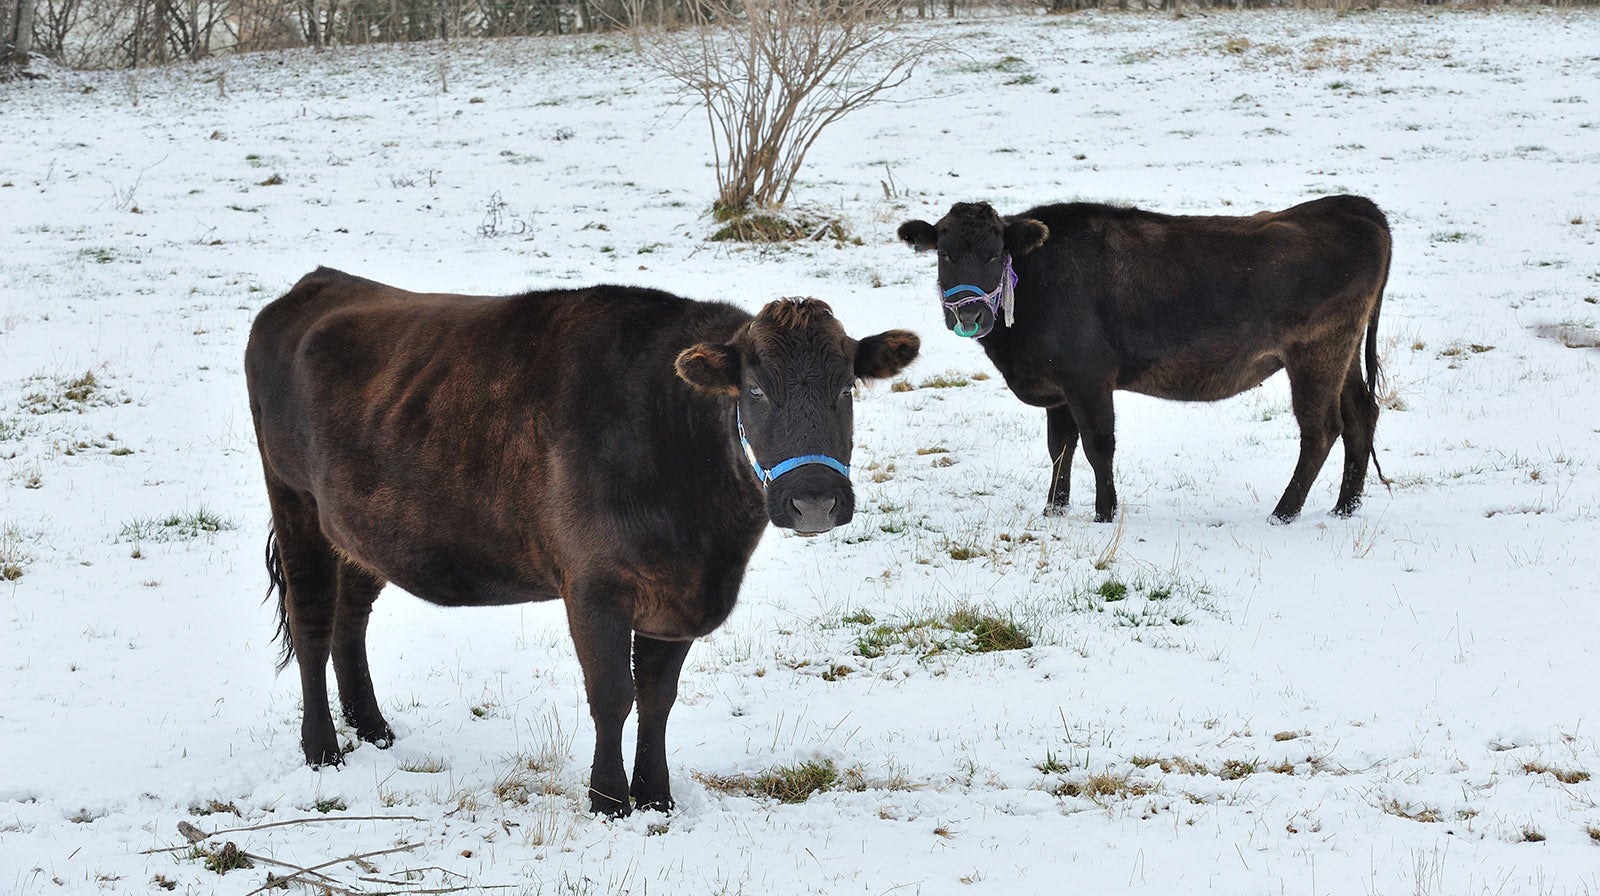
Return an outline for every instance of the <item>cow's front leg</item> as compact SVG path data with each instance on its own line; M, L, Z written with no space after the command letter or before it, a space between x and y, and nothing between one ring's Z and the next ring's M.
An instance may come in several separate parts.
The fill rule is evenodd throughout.
M1095 517L1096 522L1110 522L1114 519L1118 502L1113 477L1113 462L1115 446L1113 397L1110 390L1072 398L1070 406L1082 438L1084 454L1094 472L1096 484Z
M665 742L667 721L676 699L680 671L693 641L664 641L636 633L634 640L634 676L639 714L636 752L631 793L638 809L670 811L674 806L671 794Z
M1051 477L1044 516L1064 515L1068 508L1070 492L1071 465L1079 442L1079 428L1068 405L1061 405L1047 409L1047 443L1052 465Z
M618 817L627 815L630 810L627 777L623 763L622 730L634 702L634 687L630 666L631 628L620 607L618 588L598 585L576 586L566 600L569 624L584 678L589 707L596 731L596 738L589 790L592 811Z

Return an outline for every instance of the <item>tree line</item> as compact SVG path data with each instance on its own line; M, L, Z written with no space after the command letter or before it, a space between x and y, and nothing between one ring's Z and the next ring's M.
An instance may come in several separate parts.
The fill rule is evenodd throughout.
M703 13L704 0L0 0L0 77L24 69L30 51L72 68L131 68L207 58L216 54L304 47L509 36L564 34L697 23ZM1199 8L1265 8L1295 6L1377 7L1421 3L1499 5L1507 0L997 0L1000 4L1059 12L1101 8L1127 10ZM962 15L976 5L995 6L996 0L896 0L892 14L901 16ZM1597 5L1600 0L1516 0L1554 5ZM820 5L841 0L816 0Z

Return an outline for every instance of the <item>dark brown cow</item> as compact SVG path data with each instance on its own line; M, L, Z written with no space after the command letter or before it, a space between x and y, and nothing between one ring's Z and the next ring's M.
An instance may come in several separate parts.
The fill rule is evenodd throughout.
M278 590L284 665L297 658L303 694L302 747L311 766L339 764L341 755L327 701L326 667L331 656L344 715L360 739L385 747L395 738L374 696L364 641L370 607L386 581L441 606L474 606L563 599L597 733L590 788L592 810L613 813L672 807L664 738L682 664L692 640L718 628L734 607L747 562L768 522L805 533L823 532L851 519L852 387L857 380L890 377L915 359L919 339L901 329L851 340L823 302L810 299L772 302L755 317L729 304L697 302L654 290L615 286L492 297L411 293L323 267L259 313L245 354L249 394L273 518L268 569ZM637 750L631 789L622 758L622 727L638 696Z
M917 250L938 249L938 282L947 325L959 335L977 338L1018 399L1046 409L1052 474L1045 514L1063 513L1068 503L1071 463L1081 433L1096 482L1096 520L1108 523L1115 515L1113 391L1123 389L1175 400L1216 401L1254 387L1279 369L1287 370L1300 437L1299 460L1272 517L1280 523L1295 519L1336 437L1344 440L1344 473L1334 513L1348 516L1361 502L1377 417L1377 327L1392 245L1385 215L1368 199L1342 194L1247 217L1170 216L1136 209L1081 203L1047 205L1004 219L986 203L956 203L938 224L908 220L898 236Z

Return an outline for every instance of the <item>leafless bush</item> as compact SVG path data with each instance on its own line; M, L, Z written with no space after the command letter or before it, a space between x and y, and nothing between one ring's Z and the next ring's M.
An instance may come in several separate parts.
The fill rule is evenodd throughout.
M788 199L806 154L826 127L853 110L881 99L884 93L906 81L930 44L898 34L900 0L697 0L691 8L696 26L691 35L661 34L644 59L704 104L712 134L719 193L715 207L721 214L741 214L753 208L782 206Z

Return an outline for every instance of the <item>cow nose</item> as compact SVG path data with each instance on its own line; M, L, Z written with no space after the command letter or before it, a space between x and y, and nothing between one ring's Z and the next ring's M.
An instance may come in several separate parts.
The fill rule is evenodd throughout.
M795 530L803 534L814 534L824 532L833 528L835 524L833 512L838 503L835 497L795 497L789 499L790 508L795 520Z

